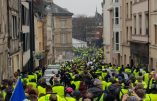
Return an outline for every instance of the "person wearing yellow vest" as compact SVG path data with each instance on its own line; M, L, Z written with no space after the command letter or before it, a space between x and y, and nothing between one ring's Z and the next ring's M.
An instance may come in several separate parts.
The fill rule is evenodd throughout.
M122 99L123 95L128 94L128 92L130 92L131 87L132 89L131 80L127 80L129 81L125 81L124 84L124 88L122 88L119 94L119 99L123 100Z
M75 90L79 90L80 86L80 82L81 82L78 74L76 74L75 77L74 81L71 81L71 84L74 84L76 88L75 89Z
M71 87L67 87L69 88L66 88L65 95L65 99L68 101L76 101L76 99L72 96L73 90Z
M150 100L151 101L157 101L157 94L149 94Z
M62 84L61 86L59 82L60 81L54 80L55 85L52 87L53 92L56 93L58 93L56 94L62 97L64 97L65 88Z
M49 98L49 101L68 101L63 97L58 96L60 95L55 94L51 94Z
M150 89L150 93L157 94L157 74L151 81Z
M46 89L46 94L38 99L38 101L49 101L49 99L52 93L52 87L51 86L47 86Z
M141 83L144 87L146 89L147 89L147 85L146 82L143 81L143 77L138 77L137 82L136 80L135 84Z
M38 96L40 96L46 94L46 88L45 88L40 85L37 87L38 92Z
M0 92L0 101L4 101L3 93L2 95Z
M148 86L149 77L149 73L145 73L144 76L144 80Z

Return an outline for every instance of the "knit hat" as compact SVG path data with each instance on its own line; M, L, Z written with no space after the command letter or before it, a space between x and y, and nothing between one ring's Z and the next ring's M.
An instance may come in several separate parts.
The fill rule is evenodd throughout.
M69 93L73 92L73 89L71 87L67 87L69 88L66 88L66 92Z

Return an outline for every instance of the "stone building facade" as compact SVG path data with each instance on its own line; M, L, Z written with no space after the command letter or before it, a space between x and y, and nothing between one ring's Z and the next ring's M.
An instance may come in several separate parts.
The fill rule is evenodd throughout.
M53 3L50 3L47 7L48 16L47 21L48 26L47 29L47 37L49 41L50 50L48 51L52 54L47 56L52 56L51 62L48 62L48 64L52 63L53 62L61 62L67 60L69 60L72 52L72 16L73 14L67 10L63 8L62 8L57 5Z
M9 75L10 74L6 71L10 70L8 68L8 47L7 49L8 43L8 26L7 11L7 0L0 0L0 75L1 73L0 80L1 80L8 77Z
M121 3L120 1L122 0L104 0L102 4L103 8L103 17L104 19L103 24L104 22L103 27L103 32L104 44L104 48L105 62L108 63L116 64L120 64L120 50L121 52L120 45L121 30L120 23L121 25L120 12L120 7Z
M17 69L20 69L22 65L22 51L21 51L22 49L20 40L21 24L21 15L20 17L21 13L20 14L21 9L20 11L21 1L19 0L8 0L8 23L9 21L8 25L9 23L8 28L9 26L8 34L9 32L8 36L8 40L9 56L9 60L7 60L11 62L9 64L10 66L12 75L16 70L17 72Z
M149 61L150 67L155 69L157 72L157 0L149 0L149 34L150 32L149 37L149 44L150 42L149 49Z

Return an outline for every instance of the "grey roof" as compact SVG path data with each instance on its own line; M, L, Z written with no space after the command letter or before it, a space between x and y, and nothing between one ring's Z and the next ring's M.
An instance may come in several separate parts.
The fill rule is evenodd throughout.
M47 13L52 13L53 15L62 16L62 15L67 16L72 16L74 14L68 11L68 10L57 5L53 3L52 3L48 5L47 5L46 9Z
M34 8L33 9L35 16L41 17L45 15L46 15L45 8L47 4L48 6L48 3L43 0L37 0L35 1L34 2Z

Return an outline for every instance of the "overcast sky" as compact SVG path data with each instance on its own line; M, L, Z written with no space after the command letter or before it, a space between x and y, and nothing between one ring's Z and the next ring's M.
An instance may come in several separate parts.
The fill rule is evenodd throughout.
M56 4L64 8L67 8L70 12L74 13L75 17L77 15L84 15L91 16L95 15L96 7L97 7L98 12L101 13L102 13L102 9L101 4L102 0L53 0L55 4Z

